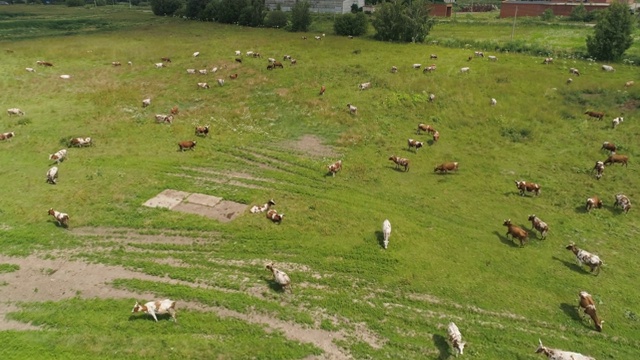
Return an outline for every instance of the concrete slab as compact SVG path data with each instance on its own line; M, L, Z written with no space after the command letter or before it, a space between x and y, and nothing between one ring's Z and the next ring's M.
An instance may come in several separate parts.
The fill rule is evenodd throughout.
M223 200L217 204L214 208L218 211L219 216L222 218L218 219L223 222L227 222L232 220L241 214L245 212L248 207L248 205L243 204L231 201Z
M190 194L182 191L167 189L162 192L153 198L145 202L143 205L149 207L155 207L166 208L171 209L182 202Z
M222 198L213 196L196 193L192 194L186 198L186 202L201 205L213 207L221 201L223 200Z

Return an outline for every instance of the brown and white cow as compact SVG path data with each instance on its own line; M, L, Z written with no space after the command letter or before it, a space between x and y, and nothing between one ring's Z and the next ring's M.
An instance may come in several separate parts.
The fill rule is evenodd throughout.
M409 160L405 158L403 158L396 156L392 156L388 158L396 164L396 167L394 168L399 169L401 165L404 169L405 172L409 170Z
M168 57L163 57L162 56L161 61L169 63L171 63L171 59Z
M598 118L596 119L601 120L604 118L605 114L604 112L590 111L586 111L584 114L588 115L589 117Z
M132 310L132 313L143 312L151 315L156 322L158 321L156 314L160 315L168 313L177 324L176 312L175 308L176 302L169 299L165 299L163 300L159 300L148 302L143 305L136 302Z
M505 226L508 228L505 236L506 236L508 239L510 234L513 239L518 239L521 247L525 245L524 244L527 240L528 236L528 232L520 227L516 225L512 224L510 219L508 219L503 222L503 226Z
M612 154L604 161L604 165L616 163L620 163L621 165L628 166L628 155Z
M177 115L179 112L179 108L176 104L176 106L173 106L170 110L170 114L173 115Z
M430 134L434 134L436 131L431 125L421 124L423 123L419 124L417 129L416 134L420 134L421 131L424 131Z
M438 142L440 135L439 131L435 131L433 134L433 141L434 143Z
M607 142L609 141L604 141L602 145L601 150L607 150L611 152L615 152L617 148L615 144L613 143Z
M419 148L423 147L424 143L413 139L408 139L408 150L415 149L415 151L416 153Z
M166 123L171 124L174 118L174 116L173 115L157 114L156 113L155 118L157 123Z
M621 193L616 195L615 194L615 199L614 208L618 206L620 206L625 213L628 213L631 208L631 203L628 197Z
M434 172L447 173L450 171L457 171L459 163L457 162L446 162L439 165L434 168Z
M590 271L593 273L596 269L598 270L596 274L597 275L599 274L601 266L604 265L602 261L598 256L587 251L579 248L578 248L573 242L566 246L566 250L571 250L574 254L579 264L584 264L590 267Z
M194 149L196 145L196 141L183 141L178 143L179 149L177 150L181 151L188 150L192 150Z
M539 231L542 239L545 239L548 231L549 231L549 229L548 225L539 218L534 214L535 215L529 215L528 220L531 221L532 225L532 229L535 229Z
M208 125L204 126L196 126L195 129L195 135L198 136L206 136L208 135L210 126Z
M552 64L553 63L553 59L554 58L548 57L543 60L543 64L548 65L548 64Z
M10 108L6 110L9 116L15 115L24 116L25 114L25 112L18 108Z
M53 166L47 171L46 178L47 183L54 184L54 185L57 184L58 172L58 168L57 166Z
M338 161L334 163L327 166L328 168L329 173L332 174L333 177L335 177L335 174L342 169L342 162L343 161L339 160Z
M548 359L553 360L595 360L595 358L588 356L583 355L579 353L572 352L556 349L545 347L539 339L539 345L535 352L537 354L541 354L545 355Z
M520 196L524 196L525 192L533 192L537 197L540 193L541 189L540 185L532 182L522 181L515 181L515 183L520 192Z
M78 147L91 146L92 144L92 139L93 138L89 137L84 138L80 137L78 138L74 138L70 139L69 144L70 147Z
M602 201L597 196L593 196L589 198L587 198L586 203L586 211L589 212L594 208L601 208L603 205Z
M9 140L15 136L15 133L13 132L7 132L3 133L0 133L0 141L7 140Z
M115 62L112 62L112 66L117 67L117 66L121 66L121 62L117 61L113 61Z
M357 111L358 111L357 107L350 104L350 103L348 104L347 105L347 106L350 112L350 114L355 115L357 115Z
M596 172L596 177L598 180L603 176L605 167L604 162L600 161L597 161L595 164L594 168L591 170Z
M67 151L66 149L62 149L57 152L49 155L49 160L52 160L59 164L62 161L67 158Z
M591 295L585 291L579 291L579 307L583 309L584 313L582 317L584 318L585 314L590 316L593 321L597 331L601 333L604 321L599 318L596 311L595 303Z
M284 213L280 214L277 213L277 210L273 209L271 209L267 211L266 217L275 223L280 224L282 220L285 215Z
M50 208L48 212L48 214L54 217L59 225L60 226L64 227L68 227L69 219L69 218L68 214L56 211L52 208Z
M278 61L275 61L273 64L274 68L279 68L277 67L284 69L284 67L282 63Z

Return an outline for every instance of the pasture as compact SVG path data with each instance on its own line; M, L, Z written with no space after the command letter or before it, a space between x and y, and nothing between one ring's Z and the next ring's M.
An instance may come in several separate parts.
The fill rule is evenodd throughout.
M0 142L0 188L5 190L0 202L0 334L2 359L220 358L225 359L448 359L455 353L446 340L447 324L454 320L467 344L463 357L478 359L540 359L534 352L540 338L547 346L579 352L601 359L636 359L640 345L640 291L636 282L639 224L635 207L626 215L613 206L615 193L625 193L634 204L640 201L638 167L640 87L624 87L625 81L637 80L638 68L615 63L616 72L601 72L599 63L558 58L550 65L542 65L542 57L486 52L499 58L494 62L473 56L474 49L456 49L427 45L379 43L366 38L347 39L330 34L316 42L317 31L303 34L155 17L146 11L113 9L63 9L69 18L89 12L110 25L103 31L17 39L2 37L0 71L0 133L15 131L15 138ZM287 214L280 225L248 211L227 224L193 214L143 207L144 202L166 189L211 195L252 206L274 198L278 212ZM131 312L134 303L164 298L177 301L178 323ZM609 165L599 181L590 170L609 155L600 149L603 141L614 142L629 159L629 166ZM576 309L580 290L592 293L605 329L600 333ZM605 265L596 277L564 247L571 242L602 257ZM69 158L61 163L57 185L47 184L48 155L67 147ZM271 262L292 277L292 292L282 292L264 266ZM530 231L525 247L505 236L505 218ZM541 184L540 196L520 196L513 181L524 180ZM546 240L540 240L526 217L534 213L551 227ZM266 70L268 56L281 61L286 53L297 59L297 66L284 62L284 69ZM59 227L46 211L51 208L70 214L70 228ZM157 124L153 116L167 113L175 105L180 109L172 124ZM427 133L415 134L418 123L431 124L441 135L435 144ZM77 137L92 137L94 146L69 149L68 140ZM409 172L398 171L388 158L393 155L410 159ZM388 250L382 249L382 222L389 218L392 228ZM596 194L605 202L603 208L585 212L585 200ZM459 170L446 174L434 173L435 165L459 161ZM178 141L197 140L194 151L178 151ZM342 169L333 177L327 174L327 165L342 159ZM438 65L431 74L412 69L414 63ZM219 68L216 74L187 74L186 68L206 69ZM197 125L211 125L207 138L193 135ZM406 148L409 137L426 143L415 152ZM586 110L606 112L602 122L583 115ZM25 116L8 116L6 108L22 108ZM613 130L610 120L623 114L625 121ZM163 56L172 58L165 68L154 68ZM261 52L262 59L244 56L248 50ZM350 115L347 102L359 107L357 115ZM243 51L242 63L235 62L234 50ZM51 61L54 67L36 66L38 60ZM373 83L369 90L357 89L364 81ZM581 76L569 75L570 67L579 68ZM210 89L199 89L197 82L209 82ZM151 98L151 106L141 107L144 98Z

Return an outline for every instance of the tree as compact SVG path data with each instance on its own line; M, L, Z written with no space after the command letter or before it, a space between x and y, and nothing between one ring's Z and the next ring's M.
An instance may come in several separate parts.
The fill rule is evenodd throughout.
M268 12L265 18L264 23L265 26L275 28L282 28L286 26L288 21L287 14L280 10L274 10Z
M612 3L608 9L602 12L594 29L594 34L587 36L586 42L589 55L598 60L607 60L605 61L619 60L627 49L632 45L633 41L632 33L633 31L633 18L628 5L625 3Z
M242 25L254 27L261 26L263 23L265 7L264 4L264 0L247 0L246 5L242 8L238 20L238 24Z
M167 16L172 15L183 6L184 3L183 0L150 0L151 4L152 10L155 15L162 16Z
M186 5L185 14L188 18L193 19L204 20L206 19L205 14L205 9L210 0L187 0Z
M306 0L301 1L297 0L295 4L291 10L291 31L297 32L298 31L307 31L312 22L310 11L310 3Z
M334 22L334 30L337 35L343 35L360 36L365 34L367 30L368 24L368 19L366 15L362 12L358 12L357 14L348 13L343 15L337 16Z
M429 16L430 8L430 3L425 0L414 0L409 2L397 0L383 3L377 11L374 19L372 23L376 31L375 37L380 40L387 41L416 42L423 42L434 23L433 17Z

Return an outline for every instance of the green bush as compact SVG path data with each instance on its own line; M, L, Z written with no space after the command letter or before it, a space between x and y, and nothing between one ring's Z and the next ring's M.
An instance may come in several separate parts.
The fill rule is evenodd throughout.
M587 17L588 12L583 4L580 4L573 9L569 17L570 20L575 21L584 21Z
M98 6L106 6L106 0L95 0L95 5Z
M372 23L376 31L375 37L380 40L385 41L416 42L423 42L434 23L433 17L429 16L430 8L430 3L425 0L415 0L409 3L399 1L383 3L378 9Z
M633 44L633 33L634 21L633 16L629 10L628 5L620 3L613 3L603 12L594 28L594 34L587 36L586 44L589 55L598 60L602 60L611 61L620 60L625 51Z
M366 34L367 29L368 25L368 18L363 12L359 12L355 14L349 13L342 15L337 16L334 22L334 30L337 35L350 36L360 36Z
M278 10L274 10L267 13L265 17L264 24L266 27L277 28L284 28L287 24L288 18L287 14L282 11Z
M540 16L541 20L546 21L552 21L554 18L555 17L552 9L548 8L550 9L546 9Z
M65 2L66 6L71 7L80 7L85 5L85 1L83 0L66 0Z
M291 8L291 23L290 30L295 32L300 31L307 31L312 22L310 11L310 5L308 1L304 0L302 1L297 1L295 5Z
M155 15L162 16L167 16L174 15L174 13L184 5L184 0L150 0L151 4L152 10Z

